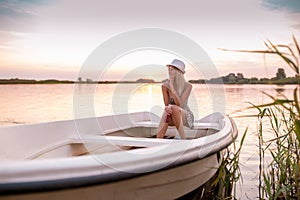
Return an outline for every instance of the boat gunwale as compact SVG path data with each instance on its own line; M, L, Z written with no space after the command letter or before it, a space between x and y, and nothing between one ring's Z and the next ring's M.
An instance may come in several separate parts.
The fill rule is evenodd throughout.
M199 157L198 147L193 148L188 150L192 152L184 152L183 157L168 165L164 167L154 171L150 171L143 173L131 173L122 171L111 173L100 174L96 175L76 177L67 178L51 180L32 181L26 182L0 183L0 194L10 195L10 194L39 192L56 190L59 189L65 189L76 188L84 186L90 186L124 180L140 176L158 172L181 166L190 163L203 159L218 153L227 147L236 139L237 135L237 129L235 124L233 120L228 116L227 117L232 127L231 133L224 135L226 139L226 143L220 146L214 146L213 150L208 152L204 157ZM187 157L188 153L193 155L195 154L198 156L191 156ZM198 139L194 139L195 142Z

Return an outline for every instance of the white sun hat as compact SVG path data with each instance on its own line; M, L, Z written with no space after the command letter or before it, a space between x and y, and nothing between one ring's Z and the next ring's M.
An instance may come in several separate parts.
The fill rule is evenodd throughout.
M166 66L171 66L175 67L180 70L184 75L185 72L185 66L184 62L180 61L182 60L174 59L171 64L167 64Z

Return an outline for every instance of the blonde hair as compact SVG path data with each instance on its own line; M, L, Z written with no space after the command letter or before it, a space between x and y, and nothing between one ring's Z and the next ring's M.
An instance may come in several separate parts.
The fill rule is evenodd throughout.
M177 92L179 96L181 96L184 90L185 85L186 81L184 77L183 73L182 73L177 70L176 71L176 75L174 83L175 83L174 85L175 89Z

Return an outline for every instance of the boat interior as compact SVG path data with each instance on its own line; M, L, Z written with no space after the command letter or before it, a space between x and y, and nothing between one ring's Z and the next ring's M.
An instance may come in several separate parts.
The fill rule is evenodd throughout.
M172 142L181 142L182 140L174 138L177 133L176 127L170 126L167 131L164 139L157 139L156 136L159 118L156 115L154 120L150 117L145 117L145 114L139 114L143 117L136 116L131 116L130 121L124 123L124 119L120 118L125 125L116 126L116 118L113 118L114 122L109 118L96 119L103 123L103 129L101 134L86 134L96 132L91 126L87 126L88 122L87 119L80 122L83 126L77 125L74 129L74 125L70 128L73 121L54 123L47 123L36 125L31 125L19 126L15 128L11 127L0 130L0 140L9 142L0 146L0 160L6 160L10 161L17 160L28 160L70 157L109 153L119 151L128 151L152 147L169 144ZM195 121L193 130L184 126L186 139L194 139L204 137L216 133L222 129L222 122L223 116L220 115ZM11 143L18 145L12 148ZM77 134L83 131L85 134ZM85 131L81 130L84 126ZM110 126L105 126L105 124Z

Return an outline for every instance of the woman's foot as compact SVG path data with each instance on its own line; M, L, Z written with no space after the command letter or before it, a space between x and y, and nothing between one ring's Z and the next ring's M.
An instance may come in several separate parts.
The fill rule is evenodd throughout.
M181 138L181 136L177 133L174 138L175 139L176 139L180 140Z

